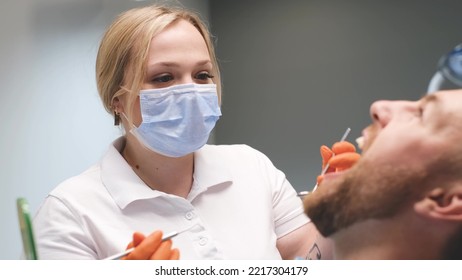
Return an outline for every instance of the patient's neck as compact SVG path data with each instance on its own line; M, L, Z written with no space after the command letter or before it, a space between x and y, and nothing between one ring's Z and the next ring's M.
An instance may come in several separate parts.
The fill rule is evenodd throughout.
M436 237L432 229L418 228L411 224L399 223L394 219L388 219L386 220L370 220L361 222L335 233L332 237L334 242L335 254L335 259L354 259L361 260L384 259L436 259L440 258L439 251L444 238Z

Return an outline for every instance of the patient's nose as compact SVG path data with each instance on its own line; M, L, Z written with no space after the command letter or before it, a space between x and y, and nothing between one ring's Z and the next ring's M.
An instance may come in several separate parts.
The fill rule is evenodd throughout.
M385 127L392 119L398 117L402 117L406 118L410 116L418 115L420 110L419 102L413 101L398 101L380 100L382 101L377 101L372 104L370 110L371 117L375 123L379 123L381 127Z
M372 119L375 123L379 123L381 127L385 127L391 119L392 112L391 109L392 104L391 106L392 101L380 100L382 101L377 101L372 104L370 108L370 114Z

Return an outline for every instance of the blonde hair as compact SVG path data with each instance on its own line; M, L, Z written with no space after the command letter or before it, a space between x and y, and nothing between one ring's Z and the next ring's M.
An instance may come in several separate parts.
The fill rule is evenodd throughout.
M219 69L210 33L207 27L197 14L182 8L154 5L150 6L132 9L120 14L109 27L103 37L98 52L96 62L96 77L98 92L105 108L110 114L114 114L113 102L115 98L127 94L126 101L127 114L130 122L133 105L141 89L141 85L145 77L145 72L150 44L152 39L169 25L178 20L184 20L196 27L205 40L213 67L213 82L217 85L218 99L221 104L221 82Z

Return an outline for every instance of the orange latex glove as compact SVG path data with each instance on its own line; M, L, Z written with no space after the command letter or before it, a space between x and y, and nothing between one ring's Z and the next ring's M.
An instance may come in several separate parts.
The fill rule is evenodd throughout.
M344 170L348 169L352 166L359 160L360 156L356 151L355 146L349 142L345 141L337 142L333 145L331 149L325 145L321 146L320 151L322 158L322 169L323 171L327 163L330 165L326 173L335 172ZM317 180L318 185L323 181L323 175L318 175Z
M137 232L133 233L133 241L128 244L127 249L134 247L136 247L131 253L121 259L125 260L179 260L179 249L172 249L172 241L168 240L163 242L161 241L162 237L162 231L155 231L150 235L146 237L141 233Z

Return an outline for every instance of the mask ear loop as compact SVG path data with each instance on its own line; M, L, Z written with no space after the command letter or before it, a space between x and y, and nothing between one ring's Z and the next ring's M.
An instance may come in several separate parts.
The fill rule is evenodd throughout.
M120 123L120 119L121 117L126 118L124 119L128 122L132 129L136 129L137 128L134 124L130 122L128 118L124 112L120 112L122 113L117 113L117 114L119 118L119 121Z

